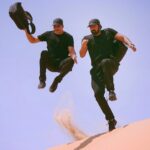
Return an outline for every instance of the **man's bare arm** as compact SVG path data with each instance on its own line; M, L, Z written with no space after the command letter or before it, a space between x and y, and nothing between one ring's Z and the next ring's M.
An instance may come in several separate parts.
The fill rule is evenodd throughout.
M129 38L119 33L118 32L115 36L115 39L124 43L130 48L134 51L136 51L136 47L135 46L129 39Z
M30 43L37 43L41 41L37 38L36 38L27 32L27 30L25 30L25 33L27 38Z
M82 57L82 58L86 55L87 51L87 47L88 39L87 41L86 39L82 41L80 52L80 57Z

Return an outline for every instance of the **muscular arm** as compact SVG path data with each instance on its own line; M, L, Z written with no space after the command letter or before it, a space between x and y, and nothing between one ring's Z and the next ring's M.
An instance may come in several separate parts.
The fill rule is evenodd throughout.
M87 51L87 46L88 40L84 39L82 42L80 52L80 57L82 57L82 58L86 55Z
M25 30L25 33L27 38L30 43L37 43L41 41L39 39L34 37L30 34L26 31L28 30Z
M69 54L69 56L73 59L76 64L77 64L77 58L76 53L73 46L69 46L68 48Z
M115 36L115 39L124 43L130 48L134 51L136 51L136 47L135 46L129 39L129 38L119 33L118 32Z

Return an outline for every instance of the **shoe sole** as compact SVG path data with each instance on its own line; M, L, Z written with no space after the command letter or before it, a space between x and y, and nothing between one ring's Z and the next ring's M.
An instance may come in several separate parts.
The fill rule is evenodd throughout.
M49 91L53 93L54 92L55 92L58 86L58 83L57 85L54 89L50 87L49 90Z
M42 87L39 87L38 85L38 89L42 89L46 87L46 85Z
M109 97L109 100L112 101L116 101L117 99L117 97Z

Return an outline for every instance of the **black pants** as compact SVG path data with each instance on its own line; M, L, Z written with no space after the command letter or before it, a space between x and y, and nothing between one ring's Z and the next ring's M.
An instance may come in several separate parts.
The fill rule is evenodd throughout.
M60 73L59 77L60 75L62 79L66 74L72 70L74 63L73 59L70 57L68 57L65 59L64 60L56 59L53 57L49 56L48 51L45 50L41 52L40 63L40 73L39 80L45 82L46 80L46 69L47 69L52 72L60 72Z
M106 118L108 120L114 119L114 116L104 96L105 92L105 88L107 88L108 91L113 90L114 90L113 75L117 72L119 64L120 63L118 63L112 59L107 58L109 59L104 59L100 62L94 67L91 69L92 83L92 87L94 91L95 97Z

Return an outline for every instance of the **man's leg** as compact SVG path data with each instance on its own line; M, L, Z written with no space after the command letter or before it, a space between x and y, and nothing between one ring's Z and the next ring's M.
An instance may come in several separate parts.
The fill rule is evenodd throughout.
M104 80L106 87L109 92L109 98L110 100L114 100L118 99L116 97L116 95L114 91L115 90L114 87L113 75L117 72L119 64L117 64L114 60L110 59L103 59L100 64L100 68L102 69Z
M46 51L42 51L41 53L40 64L40 74L39 78L40 82L38 88L40 89L45 87L46 83L45 84L46 78L46 69L47 69L52 72L59 72L59 61L50 56L49 55L48 51L44 50Z
M51 91L49 92L54 92L57 88L58 84L62 81L63 77L71 71L73 67L74 63L73 59L70 57L69 57L65 59L60 63L60 73L54 80L52 84L53 85L51 85L49 90Z
M39 78L40 82L38 86L39 89L44 88L46 85L45 80L46 82L46 66L48 59L48 52L45 50L41 52L40 63L40 74Z
M114 128L115 130L115 126L117 122L118 121L116 121L112 111L109 106L104 96L105 90L105 85L103 81L102 79L101 81L102 77L100 80L95 76L96 77L92 77L92 87L94 91L95 95L95 97L101 109L104 114L106 119L108 122L109 127L109 131L113 130Z

